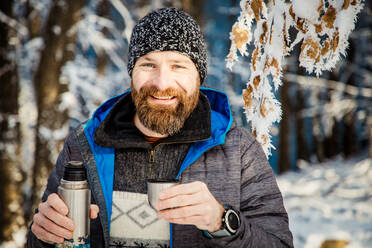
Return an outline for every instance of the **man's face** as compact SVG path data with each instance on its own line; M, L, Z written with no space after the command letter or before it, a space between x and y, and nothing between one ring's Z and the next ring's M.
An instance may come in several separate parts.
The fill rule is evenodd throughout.
M163 135L172 135L178 131L183 126L184 122L189 116L196 106L198 101L200 81L198 72L194 64L189 57L178 52L172 51L155 51L138 58L132 72L132 83L131 81L132 97L136 108L136 112L142 124L151 130Z

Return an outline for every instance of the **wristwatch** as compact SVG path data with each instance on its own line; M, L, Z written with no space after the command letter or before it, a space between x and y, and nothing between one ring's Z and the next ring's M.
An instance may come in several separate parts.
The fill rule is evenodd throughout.
M240 226L241 222L239 216L239 214L229 205L225 205L224 208L224 212L222 216L222 225L220 230L213 232L212 233L205 230L203 232L206 237L210 239L216 238L219 237L225 237L234 235L237 231Z

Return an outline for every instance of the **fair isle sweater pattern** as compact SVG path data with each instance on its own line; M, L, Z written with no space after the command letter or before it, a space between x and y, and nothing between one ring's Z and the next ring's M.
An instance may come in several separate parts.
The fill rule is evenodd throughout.
M142 247L151 248L162 248L169 247L169 242L170 234L169 223L162 219L158 219L156 212L149 204L147 198L147 194L143 194L121 191L113 191L113 198L110 233L110 247L134 247L138 248Z

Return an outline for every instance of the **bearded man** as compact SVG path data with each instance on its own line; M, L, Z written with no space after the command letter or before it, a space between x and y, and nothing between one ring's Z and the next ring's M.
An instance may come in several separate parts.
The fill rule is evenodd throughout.
M163 8L150 13L139 21L133 29L129 47L128 71L131 78L131 89L107 101L96 110L91 119L79 127L69 135L55 167L49 179L48 184L28 235L28 247L48 247L72 237L74 222L66 216L68 208L56 194L65 163L71 160L83 161L86 167L89 185L92 191L91 222L91 247L280 247L292 247L292 236L288 226L288 218L275 178L261 147L247 131L236 126L233 120L227 97L224 93L201 86L207 74L206 45L198 25L187 13L174 8ZM147 202L146 179L178 179L181 183L159 193L159 200L155 205L157 211L153 210Z

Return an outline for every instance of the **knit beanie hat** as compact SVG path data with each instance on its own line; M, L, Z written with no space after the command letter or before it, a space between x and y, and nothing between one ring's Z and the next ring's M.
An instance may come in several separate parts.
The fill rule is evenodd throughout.
M135 26L132 33L129 46L127 70L130 76L136 61L139 57L153 51L178 51L188 56L195 64L200 76L200 82L203 83L207 73L207 58L205 42L199 26L190 15L176 8L161 8L150 13L141 19L139 21Z

